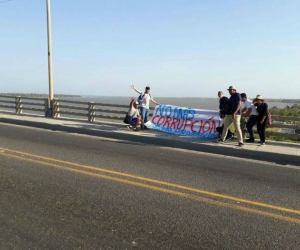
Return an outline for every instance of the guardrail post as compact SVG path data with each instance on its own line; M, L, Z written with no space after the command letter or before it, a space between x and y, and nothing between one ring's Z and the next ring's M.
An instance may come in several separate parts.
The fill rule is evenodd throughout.
M55 118L59 118L60 116L59 110L60 112L59 105L59 101L57 100L53 100L52 103L52 108L53 112L52 117Z
M22 109L22 101L21 96L17 96L16 98L15 96L15 104L16 114L22 114L23 110Z
M45 117L52 117L52 106L50 102L50 99L49 98L45 98L44 100L45 106Z
M95 110L95 106L94 102L89 102L88 107L88 121L90 122L94 122L95 120L95 113L96 115Z

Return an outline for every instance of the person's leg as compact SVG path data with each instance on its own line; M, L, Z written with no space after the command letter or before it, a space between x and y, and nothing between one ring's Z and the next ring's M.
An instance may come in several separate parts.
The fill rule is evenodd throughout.
M257 130L260 140L261 143L263 139L262 136L262 124L261 126L260 122L258 118L257 125Z
M146 108L144 107L140 107L140 111L141 119L144 121L146 113ZM143 123L142 125L141 123L141 129L145 128L144 127Z
M148 122L149 112L150 114L150 109L146 108L145 109L145 117L143 121L145 122L143 123L147 123Z
M136 129L137 118L132 118L129 125L127 125L128 128L132 130Z
M148 122L148 118L150 111L150 109L146 108L144 108L145 110L143 122L144 122L144 126L143 125L144 129L148 129L146 125L145 124L146 123Z
M266 138L266 134L265 131L267 127L267 121L265 120L263 124L261 126L261 136L262 134L261 138L261 142L264 143L265 143Z
M136 118L135 123L133 126L135 128L139 127L137 126L140 125L140 118Z
M247 130L249 134L249 141L254 141L254 133L253 128L254 126L257 122L257 117L259 117L255 115L251 115L248 121L246 126L247 128Z
M236 115L234 120L233 121L234 127L235 125L236 132L238 139L238 141L239 143L243 143L243 137L241 129L240 124L241 115Z
M221 140L224 141L225 141L226 135L227 137L228 130L230 126L232 123L232 116L230 115L226 115L223 122L224 122L224 127L222 133Z
M243 138L245 138L245 134L246 130L245 132L246 128L245 130L246 124L246 119L245 118L241 118L240 121L240 126Z

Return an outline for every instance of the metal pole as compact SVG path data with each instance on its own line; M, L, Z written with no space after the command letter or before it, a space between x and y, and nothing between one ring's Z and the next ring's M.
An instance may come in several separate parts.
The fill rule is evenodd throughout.
M51 104L53 101L53 83L52 64L52 45L51 26L51 21L50 4L50 0L46 0L47 10L47 25L48 43L48 65L49 83L49 98Z

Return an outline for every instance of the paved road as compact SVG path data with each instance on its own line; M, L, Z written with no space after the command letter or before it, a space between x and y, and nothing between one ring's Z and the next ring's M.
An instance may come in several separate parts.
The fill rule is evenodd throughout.
M123 141L6 125L0 124L0 249L300 249L300 167L284 166L196 152L157 147Z

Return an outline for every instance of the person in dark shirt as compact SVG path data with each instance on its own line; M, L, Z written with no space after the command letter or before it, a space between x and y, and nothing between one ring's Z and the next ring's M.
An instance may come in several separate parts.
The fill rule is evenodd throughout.
M219 103L219 113L220 117L222 120L223 125L221 127L217 127L216 129L219 134L219 138L221 137L224 127L224 121L223 121L225 117L227 112L228 104L229 99L225 96L224 96L222 91L218 91ZM226 139L225 139L226 141L234 138L234 127L232 126L230 126Z
M243 142L243 138L240 126L241 112L240 114L241 103L241 99L240 94L236 92L236 88L234 86L230 86L228 89L230 96L228 103L228 106L226 111L226 115L224 119L224 127L221 138L216 141L220 143L224 142L228 132L230 126L233 124L235 128L239 143L238 146L242 147L244 145Z
M261 95L257 95L253 102L254 105L257 106L258 117L257 126L257 131L259 135L261 145L265 145L265 141L266 137L265 131L267 127L268 123L268 106Z
M222 91L220 91L218 92L219 102L219 108L220 118L224 118L226 114L227 105L229 100L226 96L224 96Z

